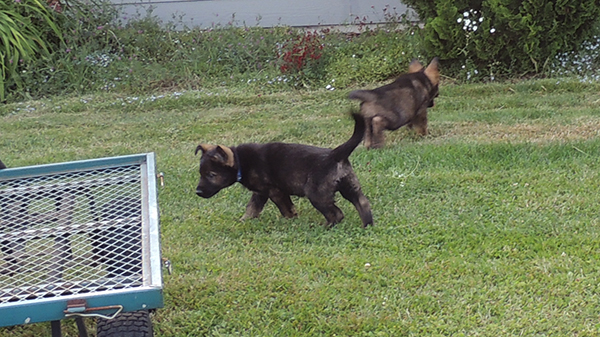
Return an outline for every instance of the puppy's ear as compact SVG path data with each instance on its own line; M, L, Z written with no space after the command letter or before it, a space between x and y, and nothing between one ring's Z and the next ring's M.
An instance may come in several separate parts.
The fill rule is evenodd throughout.
M408 69L408 73L413 73L421 71L423 68L422 64L416 59L414 59L410 64Z
M434 85L438 85L440 81L439 64L439 60L436 56L427 67L425 70L425 74L429 79L432 83Z
M224 165L232 167L234 166L235 160L233 151L228 147L219 145L217 146L216 147L216 151L214 157L217 161Z
M202 144L199 144L195 150L195 155L197 155L199 151L202 151L203 154L207 152L215 147L214 145Z

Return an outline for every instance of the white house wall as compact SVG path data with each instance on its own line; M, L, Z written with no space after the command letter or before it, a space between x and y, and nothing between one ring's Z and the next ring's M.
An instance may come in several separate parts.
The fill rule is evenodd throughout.
M109 0L115 4L123 7L123 18L127 20L147 13L148 9L152 9L152 14L164 23L171 22L180 26L208 28L214 26L224 26L229 24L268 27L280 25L293 26L309 26L351 24L358 18L366 23L379 23L385 21L384 8L389 13L405 14L408 8L398 0Z

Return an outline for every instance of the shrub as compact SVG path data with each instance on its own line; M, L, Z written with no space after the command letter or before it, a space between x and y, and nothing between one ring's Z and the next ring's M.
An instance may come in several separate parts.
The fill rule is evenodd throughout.
M510 0L403 0L413 8L425 23L425 31L424 46L429 54L438 56L456 70L465 65L470 65L476 68L503 69L514 74L541 72L558 53L577 49L583 40L589 37L591 28L600 15L600 3L596 0L573 0L553 1L531 0L522 1Z

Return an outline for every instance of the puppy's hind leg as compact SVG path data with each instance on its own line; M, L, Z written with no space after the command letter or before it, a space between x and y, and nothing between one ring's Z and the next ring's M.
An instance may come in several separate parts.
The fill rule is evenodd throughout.
M263 210L264 206L268 200L268 196L265 196L254 192L246 208L246 212L240 220L245 220L251 218L257 218Z
M282 215L286 218L290 218L297 217L297 213L294 206L293 202L291 200L289 195L284 194L280 192L270 194L270 198L276 205L280 211Z
M353 174L344 178L340 183L339 190L342 196L353 204L357 210L361 219L363 224L363 228L365 228L369 225L373 225L373 220L370 203L366 197L362 192L359 182L356 176Z

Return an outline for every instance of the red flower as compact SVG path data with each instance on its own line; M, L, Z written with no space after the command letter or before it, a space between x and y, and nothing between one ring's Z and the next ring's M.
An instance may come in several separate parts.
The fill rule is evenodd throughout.
M281 57L284 64L280 66L282 72L292 71L299 72L307 65L309 60L317 60L321 58L322 54L320 51L323 49L323 44L320 43L320 39L317 33L308 32L304 35L295 39L290 40L284 45L282 49L286 50Z

